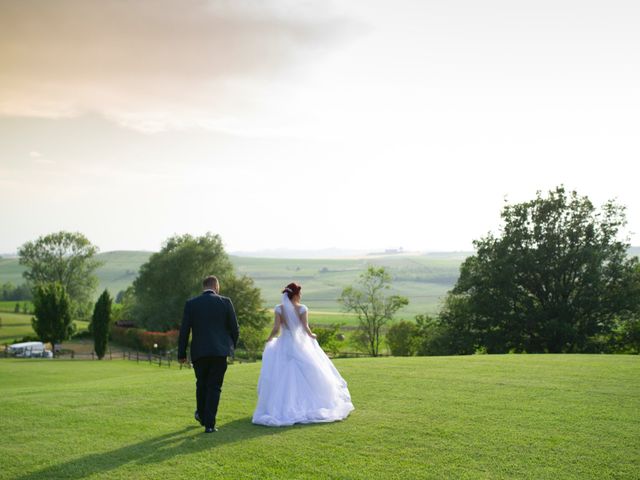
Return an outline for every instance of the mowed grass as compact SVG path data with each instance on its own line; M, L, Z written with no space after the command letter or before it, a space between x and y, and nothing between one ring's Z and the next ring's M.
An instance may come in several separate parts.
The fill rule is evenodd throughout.
M0 312L0 344L5 343L28 336L36 335L32 328L31 321L32 315Z
M480 478L569 479L638 478L640 467L640 358L631 356L544 355L466 356L462 357L340 359L334 362L349 384L356 410L344 422L276 428L253 426L250 421L256 398L256 386L260 364L234 364L228 368L218 419L219 432L206 436L193 420L194 388L193 372L121 361L0 360L0 448L2 461L0 477L23 480L50 478L132 479L155 478L190 479L228 478L233 479L349 479Z
M26 305L27 312L33 312L33 303L30 301L26 301L23 300L19 301L0 301L0 312L7 312L14 313L16 304L18 304L20 313L24 313L24 309Z

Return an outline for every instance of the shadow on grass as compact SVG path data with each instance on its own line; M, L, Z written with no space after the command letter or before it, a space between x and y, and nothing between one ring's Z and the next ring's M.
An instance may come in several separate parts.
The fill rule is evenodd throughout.
M255 425L251 423L251 417L245 417L220 426L220 431L210 434L203 434L202 427L191 426L137 443L127 445L118 449L100 453L91 454L42 469L38 471L20 476L15 480L33 480L47 478L79 479L97 473L102 473L114 470L126 464L141 465L160 463L177 456L191 454L201 451L214 449L219 446L259 437L277 434L287 428L272 428Z

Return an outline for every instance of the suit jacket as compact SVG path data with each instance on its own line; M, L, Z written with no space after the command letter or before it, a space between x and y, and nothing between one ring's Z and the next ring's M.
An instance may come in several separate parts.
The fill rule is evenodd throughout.
M216 294L212 291L205 291L200 295L189 300L185 304L178 345L178 358L186 358L186 351L190 332L192 333L191 350L191 361L194 362L200 358L215 356L232 356L238 340L239 328L234 308L230 299Z

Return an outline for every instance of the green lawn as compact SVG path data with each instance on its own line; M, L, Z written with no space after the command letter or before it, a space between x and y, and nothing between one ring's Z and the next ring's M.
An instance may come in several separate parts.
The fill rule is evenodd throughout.
M194 388L193 372L121 361L0 360L0 430L1 478L24 480L63 478L120 479L165 478L178 479L251 478L354 479L475 478L573 479L638 478L640 467L640 359L634 356L524 355L486 356L354 359L335 360L335 364L349 383L356 410L344 422L281 428L254 426L250 422L260 364L234 364L228 370L218 418L219 432L205 436L193 420Z

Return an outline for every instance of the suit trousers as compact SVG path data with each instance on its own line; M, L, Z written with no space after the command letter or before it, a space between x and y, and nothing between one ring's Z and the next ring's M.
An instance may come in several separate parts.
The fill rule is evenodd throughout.
M214 427L224 377L227 367L227 360L226 356L216 356L214 357L205 357L197 359L193 364L196 377L196 389L197 411L205 427Z

